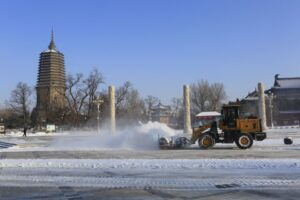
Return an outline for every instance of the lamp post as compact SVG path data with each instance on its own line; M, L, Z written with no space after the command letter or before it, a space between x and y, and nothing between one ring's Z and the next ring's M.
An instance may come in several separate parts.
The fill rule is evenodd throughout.
M93 102L93 103L97 105L97 131L99 134L100 126L100 105L104 102L99 95Z
M269 101L270 118L271 127L272 129L274 125L273 124L273 100L274 96L272 92L270 90L268 93Z

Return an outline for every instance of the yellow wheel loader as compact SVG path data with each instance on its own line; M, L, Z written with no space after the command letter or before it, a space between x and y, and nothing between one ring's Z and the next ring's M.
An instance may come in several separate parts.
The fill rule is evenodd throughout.
M253 140L260 141L266 139L266 133L262 131L261 120L255 117L241 118L239 114L239 105L235 104L231 105L224 105L222 108L222 116L221 120L213 122L207 125L195 127L194 126L192 135L190 139L183 137L172 138L170 139L163 137L158 140L160 149L175 148L182 148L194 144L198 142L200 148L204 149L208 149L213 147L217 143L231 143L235 142L237 146L241 149L246 149L250 148L253 144Z

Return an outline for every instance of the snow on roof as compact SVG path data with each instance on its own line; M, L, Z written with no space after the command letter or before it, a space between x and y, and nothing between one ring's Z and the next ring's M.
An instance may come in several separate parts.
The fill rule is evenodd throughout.
M277 81L279 85L279 87L284 88L300 88L300 79L281 79L277 80Z
M254 97L248 96L249 97L245 97L244 100L252 101L257 100L258 100L258 97Z
M222 115L218 112L214 111L210 112L201 112L195 116L198 117L205 117L216 116L220 116Z
M276 74L275 77L274 88L300 88L300 77L295 77L283 78L279 78L279 74Z
M160 103L158 105L151 107L151 110L166 109L170 109L171 107L170 106L166 106Z
M298 110L292 110L288 111L279 111L280 114L300 114L300 111Z

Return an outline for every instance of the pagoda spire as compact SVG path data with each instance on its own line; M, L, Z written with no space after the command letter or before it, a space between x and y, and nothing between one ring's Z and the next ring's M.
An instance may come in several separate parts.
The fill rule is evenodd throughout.
M49 46L48 45L49 50L56 50L56 46L54 42L54 34L53 29L52 27L51 36L51 40Z

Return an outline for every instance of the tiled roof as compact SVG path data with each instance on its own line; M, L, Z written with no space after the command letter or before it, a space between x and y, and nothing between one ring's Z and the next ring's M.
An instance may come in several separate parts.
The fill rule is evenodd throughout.
M151 110L158 110L171 109L171 107L169 106L162 105L160 102L158 105L151 107Z
M279 77L278 73L275 77L274 88L300 88L300 77L283 78L279 78Z

